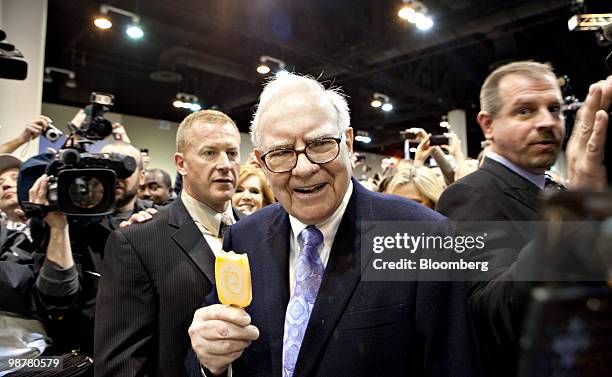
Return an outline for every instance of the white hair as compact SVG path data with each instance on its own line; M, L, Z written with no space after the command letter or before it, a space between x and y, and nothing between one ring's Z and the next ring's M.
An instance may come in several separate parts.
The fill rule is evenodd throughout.
M318 81L310 76L300 75L293 73L274 78L266 84L261 94L257 109L253 117L250 128L251 139L254 147L261 147L261 140L260 129L262 116L268 106L277 96L281 92L284 96L289 91L302 91L306 90L320 94L322 99L327 100L337 112L338 120L337 125L340 132L343 135L350 125L350 117L348 105L345 97L340 88L331 88L327 89Z

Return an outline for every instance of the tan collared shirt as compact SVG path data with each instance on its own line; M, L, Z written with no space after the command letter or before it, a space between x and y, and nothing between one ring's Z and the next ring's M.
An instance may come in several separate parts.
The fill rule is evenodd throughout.
M222 250L222 239L218 237L222 215L225 214L232 220L232 224L235 223L231 202L229 200L224 213L219 213L207 205L197 200L191 196L184 190L181 193L181 199L191 217L202 233L215 256Z

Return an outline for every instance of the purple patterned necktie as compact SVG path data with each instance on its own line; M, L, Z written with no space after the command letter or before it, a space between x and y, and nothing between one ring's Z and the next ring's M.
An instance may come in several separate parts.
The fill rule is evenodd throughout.
M309 319L322 279L324 269L318 251L323 242L323 235L319 229L312 225L305 228L298 236L298 240L302 242L303 246L295 266L296 285L293 294L290 299L287 308L284 326L283 351L283 377L292 377L299 352Z

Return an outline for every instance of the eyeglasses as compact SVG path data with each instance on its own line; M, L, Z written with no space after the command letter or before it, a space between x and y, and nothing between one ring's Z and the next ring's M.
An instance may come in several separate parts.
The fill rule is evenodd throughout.
M302 150L286 149L278 149L267 152L261 158L268 170L275 173L282 173L290 171L297 165L298 155L304 153L309 161L314 164L325 164L337 158L340 150L339 145L342 139L329 137L316 140L309 142Z

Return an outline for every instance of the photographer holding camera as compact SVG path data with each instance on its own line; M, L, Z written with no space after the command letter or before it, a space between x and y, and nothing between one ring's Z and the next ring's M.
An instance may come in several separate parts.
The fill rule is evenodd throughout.
M102 273L102 262L107 236L133 214L153 207L153 202L136 199L139 178L142 173L140 150L132 145L120 140L112 140L101 149L100 153L88 153L85 148L95 141L104 139L112 134L113 126L102 116L112 104L112 97L93 93L92 104L85 109L85 118L69 126L73 131L64 147L55 156L48 153L33 157L21 166L19 187L21 203L28 216L33 217L38 227L33 234L34 249L45 257L37 268L35 289L42 303L45 316L50 319L47 324L56 352L65 352L77 349L84 355L93 355L93 327L98 281Z
M103 254L106 239L114 229L118 229L121 222L127 220L131 215L153 207L153 202L136 199L136 195L141 168L140 151L132 145L116 140L102 149L102 153L117 153L131 157L136 161L137 167L129 177L115 179L114 194L116 205L114 212L101 216L88 217L80 216L68 216L56 209L47 213L44 219L46 230L42 240L35 240L38 251L44 253L45 257L36 280L36 287L45 308L53 318L50 328L50 335L60 347L66 350L80 348L82 353L92 355L94 315L98 281L101 275ZM30 202L35 204L48 205L49 176L44 174L35 181L29 192Z
M451 165L446 159L442 150L441 147L449 148L450 138L450 133L444 134L444 137L439 137L439 134L434 136L443 143L432 143L432 135L427 133L423 128L411 128L404 131L404 134L408 139L419 143L415 154L414 161L414 166L423 166L430 155L435 160L437 165L442 173L445 184L448 185L454 182L455 171ZM455 143L460 142L456 136L451 139ZM455 149L460 152L460 148Z

